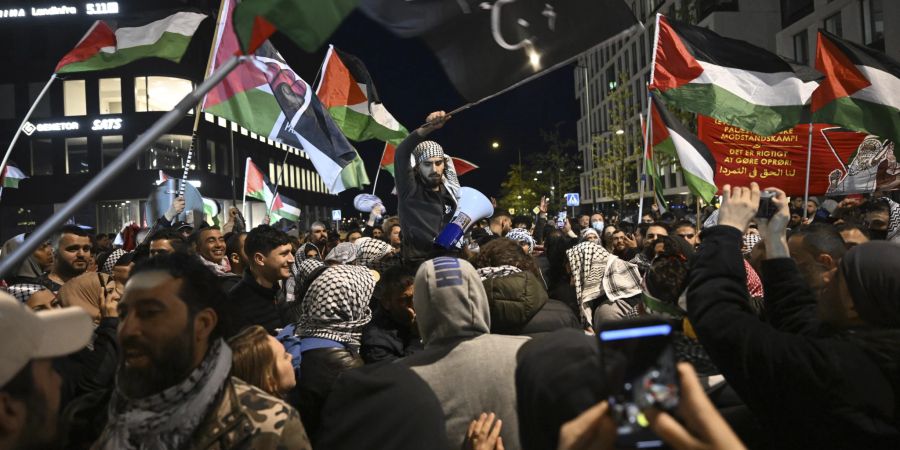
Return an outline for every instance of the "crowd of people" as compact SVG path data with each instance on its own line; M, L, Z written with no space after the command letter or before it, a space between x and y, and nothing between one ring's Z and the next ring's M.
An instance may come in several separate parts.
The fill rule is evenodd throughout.
M772 187L774 215L759 216L760 186L723 187L721 206L690 214L650 210L642 216L597 212L558 222L545 198L531 218L498 213L473 225L454 250L440 249L431 243L456 210L458 184L441 146L426 137L450 118L435 112L396 150L397 170L398 216L387 217L383 207L375 207L366 222L347 230L331 230L324 221L291 235L265 223L247 231L236 212L224 227L175 225L169 212L151 231L131 230L128 236L93 235L78 225L67 225L7 275L0 301L0 448L218 449L231 448L343 448L614 449L621 430L607 400L618 387L610 385L596 334L613 323L653 318L671 325L680 396L676 409L647 408L644 425L664 444L676 449L807 448L900 448L900 227L900 206L885 196L857 196L804 203ZM0 256L6 256L28 238L22 234L4 243Z

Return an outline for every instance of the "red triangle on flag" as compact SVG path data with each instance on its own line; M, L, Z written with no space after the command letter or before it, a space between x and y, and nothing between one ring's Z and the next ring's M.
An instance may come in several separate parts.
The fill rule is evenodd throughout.
M452 157L454 167L458 176L460 176L480 167L464 159L456 157Z
M323 72L322 80L316 92L320 100L325 108L331 108L337 106L345 106L366 103L368 99L364 91L360 88L358 80L354 79L350 72L337 53L332 46L328 52L325 68Z
M385 143L385 147L382 158L380 164L381 167L386 167L394 164L394 160L396 147L389 143Z
M663 91L684 85L698 77L704 70L703 68L690 52L675 30L669 24L665 17L659 16L658 22L657 39L654 60L653 75L649 89Z
M871 85L871 83L848 57L833 42L820 32L818 35L815 68L825 76L813 93L811 99L811 110L815 112L834 100L850 96L854 93Z
M114 31L106 22L97 20L93 25L79 43L59 61L54 71L57 72L64 66L89 59L98 53L105 47L115 47L117 42Z

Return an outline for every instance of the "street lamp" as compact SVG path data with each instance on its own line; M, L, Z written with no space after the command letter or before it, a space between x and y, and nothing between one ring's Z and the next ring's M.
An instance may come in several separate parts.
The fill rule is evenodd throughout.
M492 149L496 149L495 150L500 148L500 143L497 141L493 141L491 144Z

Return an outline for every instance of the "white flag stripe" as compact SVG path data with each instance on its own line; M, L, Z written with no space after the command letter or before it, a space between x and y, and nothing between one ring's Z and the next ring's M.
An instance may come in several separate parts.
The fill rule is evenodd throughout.
M138 27L118 28L115 33L117 43L116 48L120 49L156 44L165 32L180 34L189 37L193 36L197 28L206 16L202 14L193 12L178 12L166 18ZM112 52L116 50L106 47L101 51Z
M720 87L732 93L751 104L763 106L796 106L808 103L812 92L819 86L817 81L804 82L790 72L766 73L721 66L703 61L698 61L704 70L699 77L689 82L699 84L712 84Z
M859 99L878 104L885 105L900 111L900 80L897 76L870 66L857 65L857 67L862 73L873 85L851 94L851 98Z
M678 155L679 161L683 169L715 186L713 169L694 147L691 143L669 127L668 131Z

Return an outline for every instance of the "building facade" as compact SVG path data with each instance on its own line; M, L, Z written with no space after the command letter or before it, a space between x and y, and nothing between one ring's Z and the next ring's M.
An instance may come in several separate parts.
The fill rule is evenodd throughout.
M895 59L900 59L900 29L886 29L885 18L900 18L900 2L875 0L627 0L635 15L643 25L642 29L592 49L581 56L575 74L575 94L581 106L581 116L578 122L578 146L583 158L580 186L582 204L595 208L616 201L602 190L602 181L614 168L597 165L611 152L608 140L600 139L604 134L619 131L610 129L614 120L610 116L612 107L610 95L620 84L620 75L624 75L632 94L626 105L627 111L623 129L626 148L637 154L632 159L633 164L625 178L632 181L626 184L626 199L635 203L639 195L638 183L642 162L641 114L647 111L647 93L655 27L655 15L659 13L708 28L726 37L744 40L785 57L810 65L814 64L816 31L821 27L852 41L860 42L886 52ZM676 165L663 166L660 179L667 197L685 197L689 192ZM645 200L653 196L650 186L644 185Z
M29 120L35 126L30 135L20 135L9 160L31 178L22 181L17 189L5 189L0 200L0 238L5 239L32 229L46 219L203 79L211 43L218 1L190 1L190 5L210 15L198 29L181 63L151 58L111 70L68 74L54 81ZM244 160L249 156L273 183L280 180L279 192L300 204L301 227L318 218L331 218L331 211L339 204L337 196L329 194L305 152L267 139L224 119L201 112L193 158L187 162L196 111L191 111L107 186L72 218L77 223L94 227L97 232L116 232L129 223L153 223L145 205L162 174L180 179L188 165L188 178L204 198L215 200L221 212L231 206L243 207ZM0 10L0 33L10 45L0 49L10 68L0 74L0 130L7 144L52 73L59 58L72 49L94 20L160 13L170 7L185 8L185 2L93 2L71 1L46 7L32 7L30 2ZM248 219L254 226L263 220L266 208L262 202L248 201ZM224 222L224 211L217 218Z

